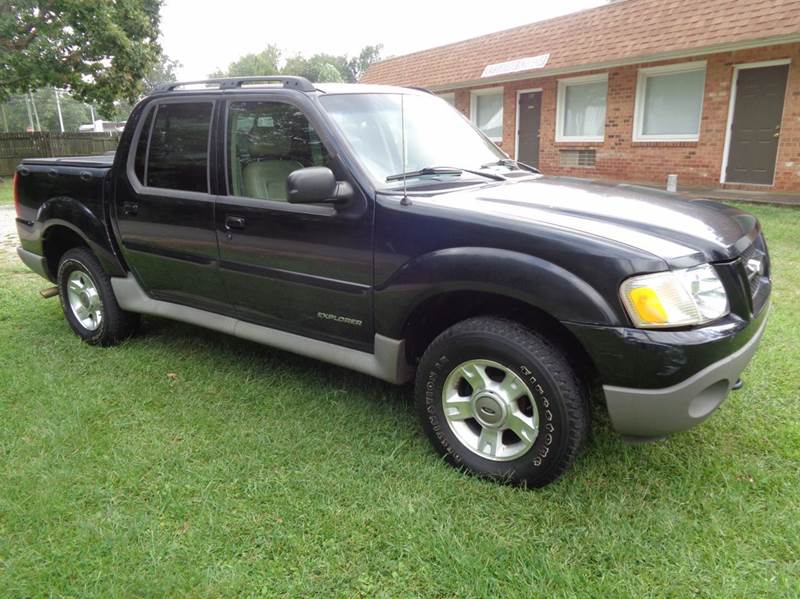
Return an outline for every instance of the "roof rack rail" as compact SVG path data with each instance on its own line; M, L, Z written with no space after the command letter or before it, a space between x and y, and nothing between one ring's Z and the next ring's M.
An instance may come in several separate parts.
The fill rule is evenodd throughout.
M174 82L163 83L154 87L150 93L156 93L169 92L192 86L203 86L209 89L234 89L261 83L268 84L280 83L285 88L306 92L313 92L316 88L308 79L298 76L249 76L245 77L217 78L212 79Z

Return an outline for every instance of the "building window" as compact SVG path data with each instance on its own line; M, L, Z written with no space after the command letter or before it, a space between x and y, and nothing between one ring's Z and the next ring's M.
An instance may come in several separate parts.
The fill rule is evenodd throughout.
M640 69L638 76L634 125L634 141L697 141L699 137L700 124L703 100L706 68L705 62L693 62L682 64Z
M501 142L503 137L503 92L502 88L491 88L493 89L476 90L471 93L471 120L485 135L495 142Z
M438 94L438 96L452 106L455 106L455 95L454 91L449 93L444 93Z
M556 141L602 142L604 137L607 89L607 74L558 80Z

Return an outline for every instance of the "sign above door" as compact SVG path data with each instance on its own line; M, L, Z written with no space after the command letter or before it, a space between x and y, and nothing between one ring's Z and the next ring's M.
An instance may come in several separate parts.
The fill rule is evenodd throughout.
M513 73L539 69L544 68L549 60L551 54L548 53L530 57L526 57L504 62L487 65L483 71L481 77L484 78Z

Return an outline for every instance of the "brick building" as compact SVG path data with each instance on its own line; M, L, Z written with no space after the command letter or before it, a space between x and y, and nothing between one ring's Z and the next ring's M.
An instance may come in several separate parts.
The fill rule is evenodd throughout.
M682 186L800 192L800 0L622 0L600 7L378 62L370 67L361 82L426 87L454 104L510 155L552 174L663 183L668 173L677 173Z

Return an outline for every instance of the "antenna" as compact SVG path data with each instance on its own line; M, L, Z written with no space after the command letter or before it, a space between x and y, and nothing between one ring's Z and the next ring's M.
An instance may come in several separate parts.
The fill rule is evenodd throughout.
M404 93L401 92L400 96L401 112L401 145L403 182L403 196L401 200L401 205L406 206L411 204L411 202L407 195L407 179L406 174L407 172L406 157L405 124L404 123Z

